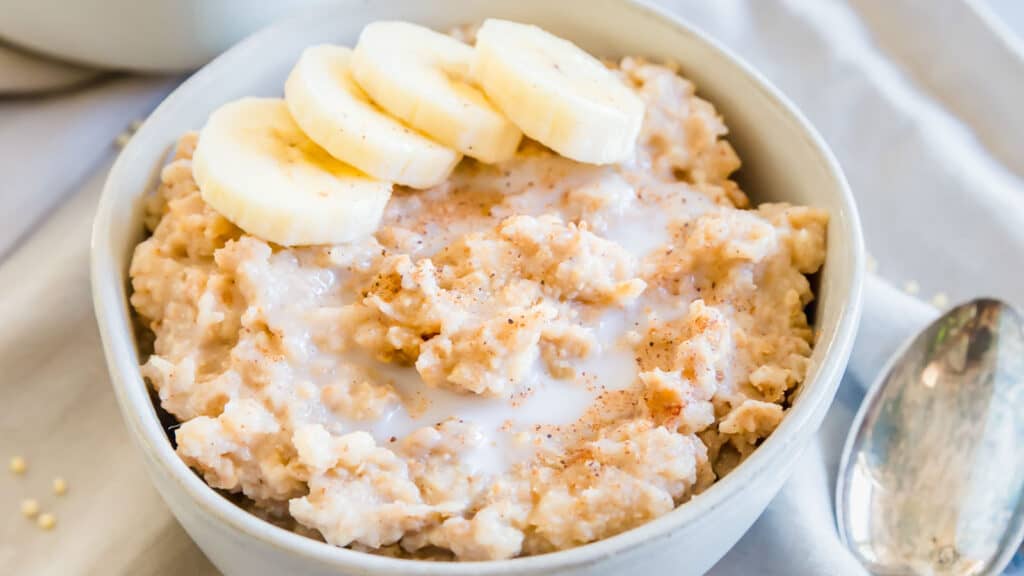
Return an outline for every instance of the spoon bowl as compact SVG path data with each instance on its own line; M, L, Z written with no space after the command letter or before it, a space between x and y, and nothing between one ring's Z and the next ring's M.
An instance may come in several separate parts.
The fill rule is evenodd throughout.
M887 575L970 575L999 574L1016 552L1024 535L1024 320L1014 308L996 300L978 299L952 309L911 340L892 359L867 394L853 422L840 465L836 507L839 531L847 546L870 572Z

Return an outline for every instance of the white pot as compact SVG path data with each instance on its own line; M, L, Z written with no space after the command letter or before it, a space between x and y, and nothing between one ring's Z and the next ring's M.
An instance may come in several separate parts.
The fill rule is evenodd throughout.
M420 1L416 0L339 1L258 33L205 67L174 92L144 124L112 168L98 210L93 234L92 279L97 316L114 385L129 432L142 451L152 479L177 518L218 568L228 575L300 574L335 575L460 574L464 575L553 574L701 574L714 564L746 531L781 487L798 456L815 434L836 391L852 345L859 317L864 248L855 204L838 165L820 137L784 97L756 73L720 47L677 20L636 3L619 0ZM818 338L805 388L777 430L739 467L702 494L668 514L623 534L575 549L533 557L482 563L436 563L385 558L338 548L279 529L244 512L209 487L177 458L159 422L139 372L126 295L128 262L143 230L141 196L153 187L166 153L183 130L199 128L213 109L228 100L249 95L281 95L283 79L304 46L327 41L351 45L366 22L382 19L404 19L443 29L488 17L497 16L535 23L605 56L638 55L675 60L726 118L732 142L744 160L740 183L755 201L782 200L824 208L831 214L826 264L820 276L815 322Z
M274 21L311 5L326 4L326 0L0 0L0 38L26 48L61 59L99 67L160 72L174 72L196 69L251 33Z

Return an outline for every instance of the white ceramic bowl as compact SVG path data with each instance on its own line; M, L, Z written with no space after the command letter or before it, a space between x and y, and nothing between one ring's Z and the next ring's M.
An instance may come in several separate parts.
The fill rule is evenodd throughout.
M778 491L804 447L815 434L834 395L850 351L859 318L863 249L857 212L842 173L823 141L786 99L755 72L720 47L676 19L641 5L621 0L421 1L415 0L341 1L266 29L236 46L185 82L147 120L113 166L99 206L92 243L92 278L96 312L116 393L130 434L141 450L154 483L185 529L223 573L240 575L301 574L329 575L460 574L464 575L553 574L701 574L714 564L746 531ZM803 390L779 428L737 469L687 504L640 527L590 545L546 555L485 563L433 563L385 558L334 547L282 530L251 516L212 490L175 455L155 412L140 374L126 291L129 259L143 232L141 196L151 189L169 148L184 130L199 128L212 110L226 101L248 95L280 95L284 77L305 45L328 41L352 45L363 25L378 19L405 19L442 29L495 16L536 23L603 56L639 55L673 59L724 115L731 130L730 139L744 160L740 182L756 201L783 200L820 207L830 212L827 261L820 277L815 318L818 340Z
M62 59L98 67L166 72L194 70L248 34L285 15L292 14L307 5L323 4L332 0L4 0L0 0L0 38L25 48Z

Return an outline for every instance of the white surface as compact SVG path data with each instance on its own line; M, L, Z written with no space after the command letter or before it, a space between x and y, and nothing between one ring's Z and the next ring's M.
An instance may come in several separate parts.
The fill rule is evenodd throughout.
M394 574L499 575L613 575L628 569L653 574L699 575L708 569L741 537L779 489L805 446L814 438L840 380L855 334L864 261L859 225L852 198L833 158L813 131L778 95L714 46L648 10L616 0L582 0L554 5L547 0L479 1L470 6L459 0L435 1L427 5L414 0L378 0L368 6L343 3L279 25L247 40L202 70L171 95L145 123L111 169L94 225L91 276L99 323L116 394L131 436L140 446L156 486L182 524L218 567L227 573L250 576L289 573L390 575ZM644 53L656 58L691 63L688 74L729 118L735 132L731 142L749 161L743 171L751 192L763 199L785 199L829 211L827 263L821 275L816 326L820 339L811 357L806 386L780 426L742 465L684 506L635 529L584 547L540 556L483 564L412 563L335 548L269 526L214 493L173 453L162 426L154 419L150 397L140 375L126 304L125 271L142 227L138 200L151 183L154 169L183 128L199 127L222 102L246 96L279 93L285 76L302 50L311 42L354 42L364 25L375 20L401 18L443 29L490 16L525 19L577 41L596 54ZM584 21L573 16L585 7L589 17Z
M937 0L922 9L919 0L790 2L761 0L708 2L689 0L668 3L759 68L806 112L835 150L859 199L869 249L879 261L879 273L898 286L915 279L925 299L944 291L955 301L981 293L1006 295L1022 303L1024 274L1017 264L1024 249L1021 235L1022 170L1011 154L1024 149L1020 130L999 130L1002 123L1020 122L1024 66L999 37L985 32L984 22L958 0ZM63 100L0 102L0 162L14 156L2 169L0 231L31 226L61 197L82 190L28 240L17 245L18 234L0 237L2 299L0 337L0 458L19 452L29 457L30 474L17 480L0 475L0 573L64 574L87 573L159 574L211 572L146 483L114 409L90 315L85 276L88 224L100 178L83 188L90 168L104 170L113 151L108 142L162 90L154 84L135 93L119 84L105 84ZM804 454L794 475L753 529L713 571L717 574L789 574L855 573L835 536L831 508L835 462L859 393L853 381L845 383L815 445ZM42 534L17 514L18 500L30 494L57 511L59 525L54 534ZM948 16L940 27L934 18L916 18L914 25L889 30L882 24L907 12L905 6ZM45 497L50 473L68 477L71 492L60 502ZM1019 0L993 0L997 13L1018 15L1017 30L1024 30ZM87 121L92 105L108 111L110 121L98 126ZM869 306L863 327L885 335L888 324L871 320ZM136 103L108 109L100 104L108 97ZM969 112L968 104L990 119L987 125ZM985 71L973 83L966 80L980 68ZM964 36L960 26L981 31ZM33 126L51 127L37 136ZM890 313L881 320L905 317Z
M171 79L113 78L82 90L30 99L25 97L0 102L0 174L4 175L0 189L0 259L9 253L29 230L62 201L80 189L84 181L116 150L114 139L134 117L146 115L175 84Z

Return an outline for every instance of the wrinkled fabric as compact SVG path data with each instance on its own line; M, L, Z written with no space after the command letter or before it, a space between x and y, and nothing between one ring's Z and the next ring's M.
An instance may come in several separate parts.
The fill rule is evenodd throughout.
M711 572L718 575L802 575L863 573L837 537L833 512L834 481L843 440L864 391L894 349L938 313L927 301L955 303L983 293L1024 304L1024 134L1024 67L1019 42L982 10L983 4L961 0L667 0L656 3L682 16L755 66L797 104L829 143L846 172L861 211L868 249L877 263L878 278L867 282L864 320L847 374L819 436L802 456L795 473L755 526ZM79 546L56 560L45 552L45 541L11 545L25 530L21 517L0 521L0 573L79 573L103 564L110 573L138 573L137 566L114 550L175 545L177 565L164 565L165 570L210 571L142 478L135 454L121 429L108 433L89 417L56 418L27 417L58 392L99 398L89 412L107 423L117 419L95 330L91 326L87 277L88 229L102 177L116 151L113 140L134 120L149 112L178 79L121 77L99 80L79 89L42 97L0 100L0 277L6 287L0 305L0 404L17 414L0 423L0 453L52 454L65 444L105 454L102 467L83 459L65 462L62 473L82 486L95 486L95 498L118 498L117 506L84 506L63 511L59 530L85 534L106 527L94 540L122 545ZM123 470L122 478L133 480L114 491L105 471ZM60 356L37 352L49 348L70 351ZM146 524L128 520L146 509Z

